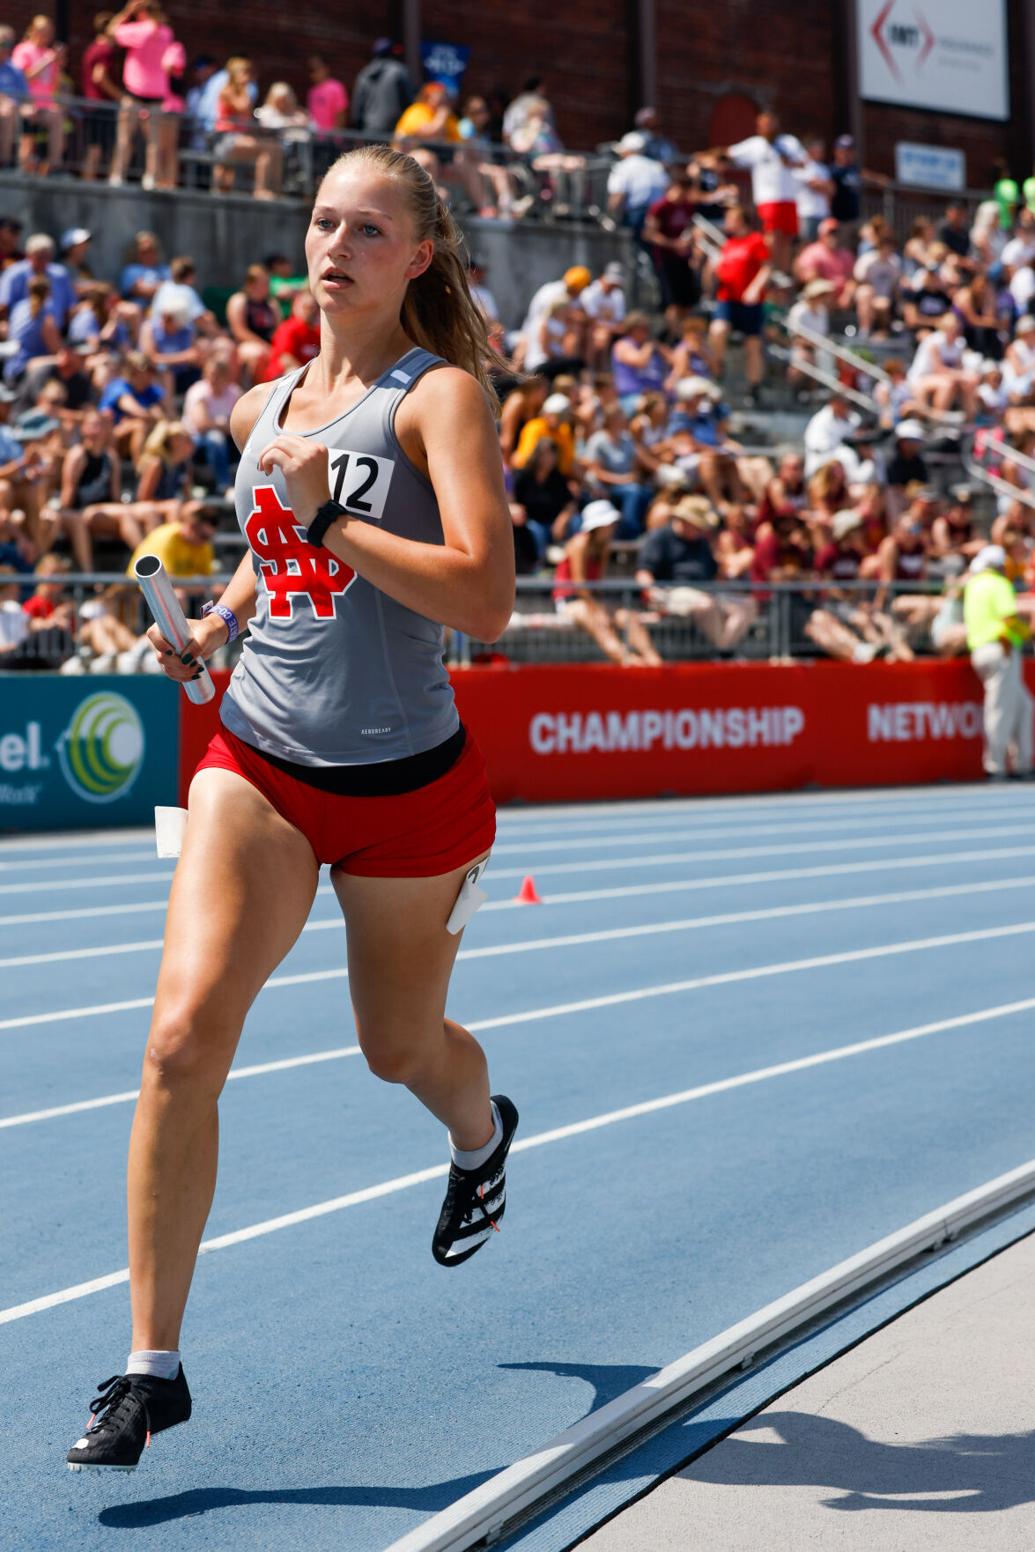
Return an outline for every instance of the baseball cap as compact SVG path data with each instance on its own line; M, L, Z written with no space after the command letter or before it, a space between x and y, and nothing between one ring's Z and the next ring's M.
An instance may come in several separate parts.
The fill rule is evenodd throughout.
M611 281L620 282L624 282L625 278L625 271L623 265L618 262L611 262L606 265L603 271L603 278Z
M60 247L63 251L91 239L92 233L87 229L80 227L67 229L62 235L60 241Z
M1001 569L1005 567L1006 557L1003 547L995 544L990 544L983 547L973 559L968 570L972 575L988 569Z
M925 432L922 423L914 419L908 419L899 423L894 432L895 438L899 440L911 440L924 441Z
M542 406L544 412L551 414L562 414L570 411L572 407L570 399L562 393L553 393L548 396Z
M618 148L620 152L635 153L642 153L647 144L647 137L637 131L633 130L624 134L618 142Z
M562 278L569 291L580 291L590 284L592 277L588 268L583 265L575 265L566 270Z
M589 532L602 527L614 525L621 521L621 514L615 506L605 499L598 499L588 503L581 513L580 531Z
M679 380L675 389L676 397L681 400L692 400L705 396L719 398L720 390L708 379L702 376L694 375Z
M831 521L832 534L835 540L841 540L849 533L861 526L863 522L863 515L857 509L845 508L835 513Z
M842 134L836 138L835 145L837 148L850 149L854 149L855 144L854 137L850 134Z

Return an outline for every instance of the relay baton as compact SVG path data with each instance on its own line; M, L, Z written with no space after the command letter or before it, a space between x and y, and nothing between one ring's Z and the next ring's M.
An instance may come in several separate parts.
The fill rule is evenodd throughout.
M134 576L140 587L156 624L166 638L181 654L190 639L190 630L168 575L160 558L150 554L146 554L134 563ZM203 704L212 699L215 693L215 684L207 667L202 662L202 672L197 679L184 682L183 687L189 699L196 704Z

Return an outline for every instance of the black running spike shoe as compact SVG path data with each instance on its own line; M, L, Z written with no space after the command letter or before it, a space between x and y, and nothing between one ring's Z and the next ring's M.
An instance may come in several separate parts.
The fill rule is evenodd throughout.
M451 1164L446 1195L432 1242L432 1252L436 1261L445 1266L456 1266L473 1256L498 1228L505 1211L506 1199L505 1168L506 1160L518 1123L518 1112L507 1096L495 1095L493 1099L503 1127L503 1137L484 1165L475 1170L465 1170Z
M115 1375L98 1386L99 1395L90 1402L91 1419L83 1435L67 1455L68 1468L73 1471L91 1468L133 1471L145 1447L150 1444L152 1435L186 1421L191 1415L191 1400L182 1365L173 1381L146 1375Z

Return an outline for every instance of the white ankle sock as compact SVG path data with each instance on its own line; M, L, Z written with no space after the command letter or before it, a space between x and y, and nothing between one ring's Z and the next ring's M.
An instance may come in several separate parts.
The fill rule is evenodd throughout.
M476 1169L483 1165L501 1141L503 1133L502 1121L494 1102L491 1106L494 1125L493 1135L482 1147L474 1150L459 1150L450 1135L449 1144L452 1161L457 1167L466 1170Z
M174 1380L179 1372L181 1357L179 1350L138 1350L130 1353L125 1370L126 1374L146 1375L166 1380Z

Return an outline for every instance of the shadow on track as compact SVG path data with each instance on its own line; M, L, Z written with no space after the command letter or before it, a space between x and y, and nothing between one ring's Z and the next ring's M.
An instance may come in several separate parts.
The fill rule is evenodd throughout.
M678 1473L687 1481L740 1486L801 1486L839 1489L843 1496L822 1500L826 1507L844 1511L882 1509L936 1513L992 1513L1035 1501L1031 1467L1035 1446L1035 1432L997 1436L962 1434L911 1444L891 1444L873 1439L837 1419L792 1412L765 1412L743 1426L741 1431L763 1427L777 1432L781 1443L755 1442L731 1436ZM954 1496L936 1499L920 1496L936 1493Z

